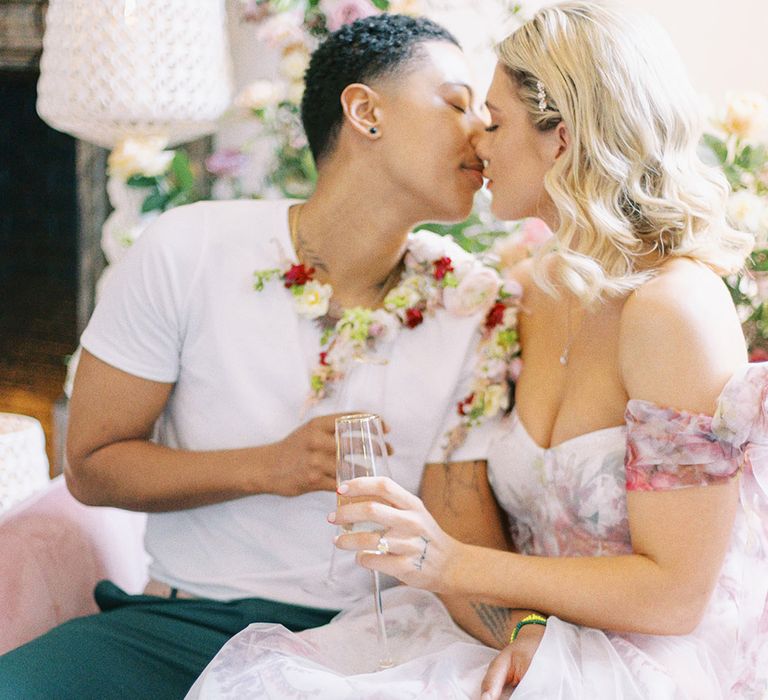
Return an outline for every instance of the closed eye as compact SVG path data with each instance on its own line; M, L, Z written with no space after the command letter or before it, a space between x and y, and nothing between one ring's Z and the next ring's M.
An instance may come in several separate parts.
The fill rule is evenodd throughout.
M499 125L491 125L485 129L486 132L491 133L497 130Z
M461 105L451 104L451 108L452 107L459 112L463 114L466 114L466 109L460 106Z

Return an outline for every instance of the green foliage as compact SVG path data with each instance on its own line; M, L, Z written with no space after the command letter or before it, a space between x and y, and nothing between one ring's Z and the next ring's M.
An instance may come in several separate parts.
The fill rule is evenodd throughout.
M474 254L481 253L489 249L496 239L509 235L510 231L500 228L487 227L477 212L473 211L467 219L461 222L454 224L428 223L420 225L416 230L428 230L444 236L450 236L465 250Z
M168 171L162 175L152 177L141 175L132 175L125 183L130 187L148 190L141 207L141 213L145 214L154 211L163 212L171 208L196 201L198 197L195 188L195 178L191 168L187 154L183 151L177 150Z

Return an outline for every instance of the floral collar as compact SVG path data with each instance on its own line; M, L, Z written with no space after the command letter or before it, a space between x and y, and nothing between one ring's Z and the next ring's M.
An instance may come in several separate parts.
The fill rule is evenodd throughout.
M508 406L507 373L511 360L519 355L517 329L517 311L521 295L519 286L502 283L498 273L467 253L459 251L441 236L428 231L420 231L410 236L401 277L396 286L388 292L380 309L357 307L346 309L336 323L323 331L318 362L310 377L310 401L316 402L329 395L334 384L343 379L353 362L377 361L371 354L379 342L393 336L400 328L415 329L442 308L454 316L469 316L485 311L486 315L478 351L478 360L470 393L457 407L462 424L449 435L447 450L454 449L464 438L466 429L496 415ZM268 282L279 279L292 296L297 315L309 319L319 319L327 315L333 292L332 287L314 279L315 269L289 261L283 269L275 268L254 272L254 289L261 292Z

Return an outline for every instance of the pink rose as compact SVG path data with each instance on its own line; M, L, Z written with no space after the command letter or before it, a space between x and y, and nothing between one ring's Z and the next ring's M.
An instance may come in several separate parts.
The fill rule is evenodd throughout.
M236 149L223 149L213 153L205 161L206 170L214 176L235 178L241 176L243 169L249 160L248 155Z
M522 371L523 365L521 357L513 358L509 364L508 371L508 376L513 382L517 382L519 378Z
M554 235L545 222L537 218L527 218L524 222L522 230L522 240L528 245L530 249L535 250L540 247L545 243Z
M326 16L326 22L328 30L333 32L345 25L366 17L381 13L369 0L321 0L320 5L320 9Z
M489 268L479 266L472 270L467 272L460 280L457 286L444 289L443 294L444 307L452 314L460 316L469 316L482 311L487 311L495 301L501 284L498 274Z

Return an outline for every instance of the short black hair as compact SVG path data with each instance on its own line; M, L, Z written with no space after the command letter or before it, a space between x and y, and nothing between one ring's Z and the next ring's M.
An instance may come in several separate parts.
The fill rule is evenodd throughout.
M341 93L349 84L366 82L378 77L394 73L418 55L418 45L427 41L445 41L460 47L458 40L444 27L425 17L416 18L397 14L383 14L357 20L332 33L313 53L304 78L305 88L301 105L301 118L311 151L317 163L332 150L343 120L343 112L340 102Z

